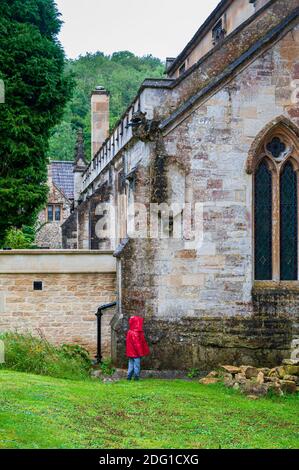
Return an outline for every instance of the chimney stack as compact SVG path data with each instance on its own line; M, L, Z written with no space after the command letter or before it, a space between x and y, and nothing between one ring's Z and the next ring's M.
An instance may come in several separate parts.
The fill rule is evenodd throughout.
M109 135L109 93L101 86L97 86L92 93L91 98L91 119L92 141L92 159Z
M82 180L83 174L87 166L87 163L85 158L84 147L84 141L83 130L79 129L77 133L77 140L75 150L75 158L73 166L74 180L74 207L77 207L79 202L82 188Z

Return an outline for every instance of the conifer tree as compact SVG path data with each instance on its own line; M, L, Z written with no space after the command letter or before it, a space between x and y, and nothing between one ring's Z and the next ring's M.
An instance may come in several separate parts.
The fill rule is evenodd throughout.
M54 0L0 0L0 78L5 84L5 103L0 105L0 244L3 240L6 230L12 227L20 228L24 225L32 225L39 211L46 201L47 195L47 159L48 141L51 129L58 123L62 116L64 107L71 94L72 80L64 74L64 52L57 38L61 25L61 19Z

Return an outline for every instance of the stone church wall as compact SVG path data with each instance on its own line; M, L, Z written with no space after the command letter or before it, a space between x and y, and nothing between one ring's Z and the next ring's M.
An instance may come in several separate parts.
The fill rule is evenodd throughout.
M246 167L250 148L259 132L281 115L299 126L299 108L294 89L299 77L299 27L296 26L267 51L263 53L211 96L207 97L169 131L153 160L163 157L163 165L152 164L152 168L145 169L145 175L151 174L151 185L158 181L162 201L170 202L168 189L173 179L173 167L177 165L178 172L184 171L186 184L186 201L203 203L203 242L199 244L186 240L130 240L121 255L122 307L123 318L118 322L119 334L117 358L123 358L124 344L120 332L126 328L127 318L133 312L145 316L145 328L152 347L152 354L147 363L159 368L179 368L198 367L206 370L222 362L273 365L289 355L291 340L299 335L298 324L299 281L294 281L290 289L283 282L271 283L271 287L254 284L253 263L252 196L252 175L247 174ZM149 186L147 176L136 185L136 194L142 193Z
M109 154L109 165L101 169L95 160L87 173L82 191L84 201L77 209L77 237L81 248L88 245L96 250L106 246L94 238L94 228L99 219L95 208L109 187L109 200L115 203L120 195L124 196L124 204L117 208L117 229L116 246L119 310L112 323L113 355L116 365L125 365L125 336L129 316L136 314L145 317L145 331L151 347L151 354L145 361L145 367L184 369L192 367L207 371L221 363L248 363L273 366L289 355L292 340L299 335L298 324L299 280L291 285L276 281L266 284L254 282L253 177L247 169L252 147L261 132L282 118L292 126L299 126L298 88L299 74L299 51L298 0L270 0L264 9L240 26L176 81L144 85L139 102L139 120L133 121L132 109L127 117L126 142ZM192 205L200 204L202 209L203 240L194 240L186 233L183 238L135 238L126 236L129 218L126 206L133 200L149 209L150 203L167 204L181 202ZM74 232L74 219L69 219L64 225L65 236L72 237ZM173 214L173 227L180 217L179 211Z

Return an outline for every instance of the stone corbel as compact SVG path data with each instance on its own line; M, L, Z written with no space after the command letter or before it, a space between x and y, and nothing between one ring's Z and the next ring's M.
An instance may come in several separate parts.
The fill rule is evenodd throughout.
M144 142L149 141L154 141L159 133L159 127L160 121L146 119L147 112L143 113L142 111L138 111L133 114L132 119L129 125L132 129L133 136Z

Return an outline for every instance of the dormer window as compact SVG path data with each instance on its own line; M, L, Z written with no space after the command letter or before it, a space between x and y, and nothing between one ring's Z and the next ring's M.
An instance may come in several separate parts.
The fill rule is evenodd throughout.
M223 26L223 21L221 18L216 24L212 30L213 45L215 45L225 38L226 31Z

